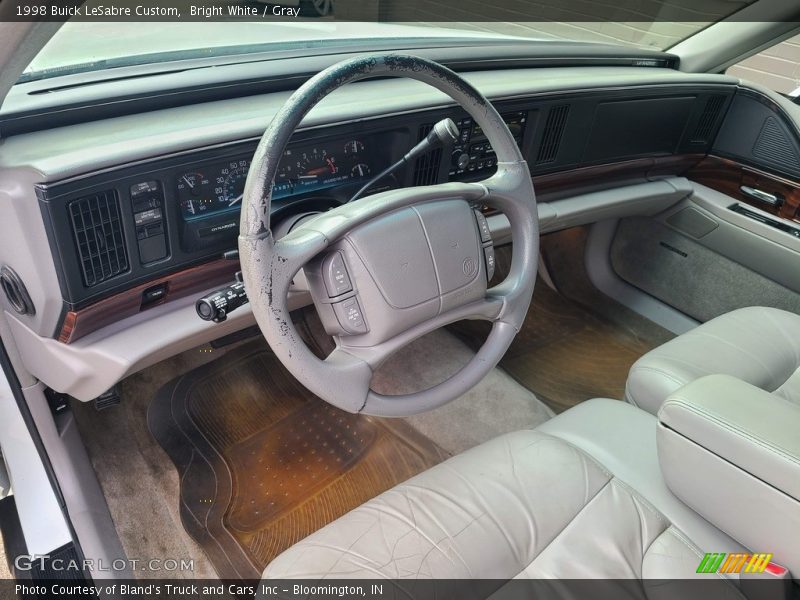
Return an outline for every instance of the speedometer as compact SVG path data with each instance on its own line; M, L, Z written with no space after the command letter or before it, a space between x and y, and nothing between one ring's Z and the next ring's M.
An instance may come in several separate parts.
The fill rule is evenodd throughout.
M239 205L242 199L249 166L248 161L244 160L230 162L226 167L221 170L220 175L217 180L221 185L220 194L220 203L225 207L233 207Z

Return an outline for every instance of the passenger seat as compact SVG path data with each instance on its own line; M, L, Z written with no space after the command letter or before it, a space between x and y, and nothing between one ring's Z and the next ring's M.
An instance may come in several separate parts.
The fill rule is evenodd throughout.
M730 375L800 405L800 315L778 309L765 307L746 307L717 317L645 354L631 367L626 386L626 401L656 415L668 396L677 389L703 376L714 374Z

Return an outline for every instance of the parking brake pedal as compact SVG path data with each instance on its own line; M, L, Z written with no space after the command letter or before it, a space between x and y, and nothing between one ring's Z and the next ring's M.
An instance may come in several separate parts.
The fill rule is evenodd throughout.
M93 400L94 404L95 410L100 411L118 405L121 401L116 385Z

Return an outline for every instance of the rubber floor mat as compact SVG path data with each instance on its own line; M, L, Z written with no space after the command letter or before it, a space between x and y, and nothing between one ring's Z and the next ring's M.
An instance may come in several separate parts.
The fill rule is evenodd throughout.
M508 373L557 413L588 399L599 397L622 399L629 369L639 357L658 345L637 337L629 331L595 315L582 305L563 296L539 280L536 284L532 303L522 327L499 364ZM478 348L489 332L489 324L479 321L462 321L451 325L450 330L473 348ZM510 257L506 252L497 251L498 271L507 267Z
M248 344L167 384L157 394L147 411L150 430L178 469L181 481L180 496L181 518L186 529L201 546L222 578L259 578L265 566L282 551L333 520L380 493L443 460L448 454L402 421L354 415L338 410L314 396L293 379L271 352L260 342Z

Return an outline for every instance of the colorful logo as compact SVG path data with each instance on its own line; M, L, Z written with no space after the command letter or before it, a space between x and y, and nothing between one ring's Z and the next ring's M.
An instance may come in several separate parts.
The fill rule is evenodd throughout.
M700 573L763 573L767 568L773 555L772 553L759 553L755 554L745 553L706 553L695 572Z

